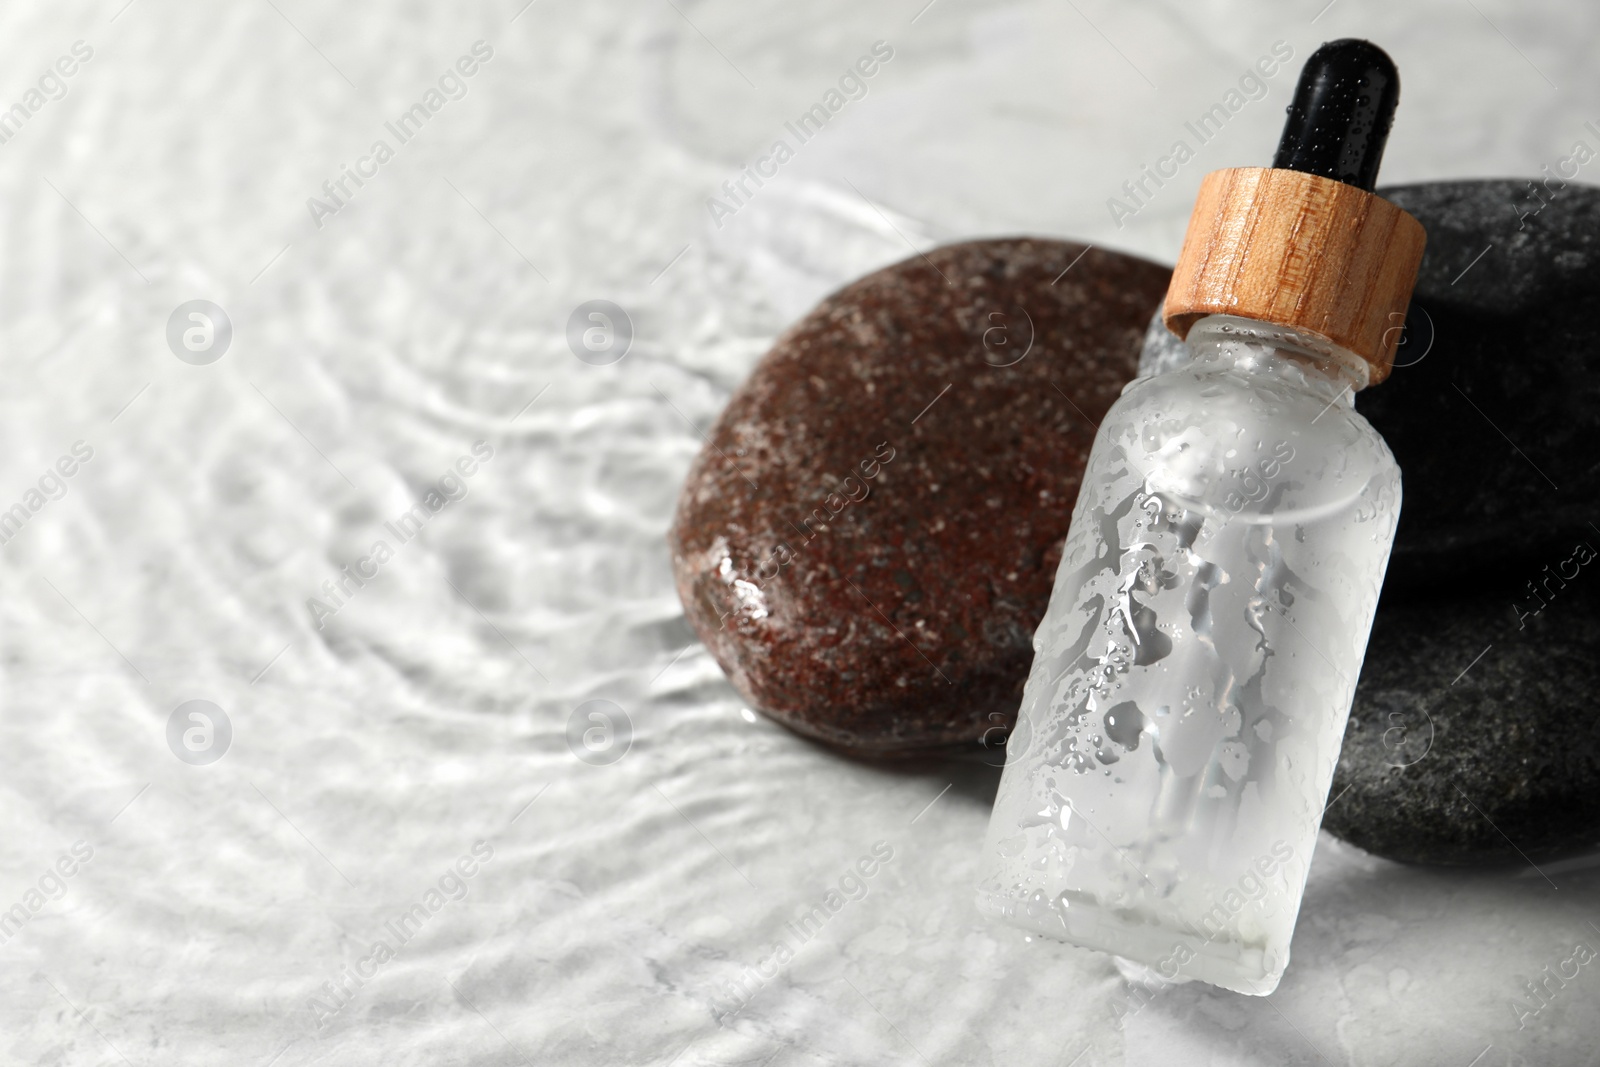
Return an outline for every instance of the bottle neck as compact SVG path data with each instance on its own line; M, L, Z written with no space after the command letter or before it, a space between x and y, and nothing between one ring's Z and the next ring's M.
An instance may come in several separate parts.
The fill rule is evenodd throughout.
M1364 359L1308 330L1215 313L1198 320L1191 328L1186 341L1197 360L1219 361L1245 373L1297 379L1313 392L1353 406L1353 394L1368 385L1370 368Z

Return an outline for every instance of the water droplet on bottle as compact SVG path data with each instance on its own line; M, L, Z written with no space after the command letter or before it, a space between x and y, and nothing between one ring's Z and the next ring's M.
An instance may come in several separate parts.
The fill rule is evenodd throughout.
M1137 749L1142 732L1146 724L1146 718L1136 704L1132 701L1124 701L1107 710L1103 720L1107 736L1113 741L1130 751Z

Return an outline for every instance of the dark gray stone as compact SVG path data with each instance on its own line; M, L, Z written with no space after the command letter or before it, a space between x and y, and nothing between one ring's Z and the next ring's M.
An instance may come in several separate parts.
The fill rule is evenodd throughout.
M1387 440L1404 474L1404 502L1388 579L1391 593L1454 585L1486 566L1541 563L1589 532L1587 523L1600 520L1600 188L1570 184L1553 192L1542 210L1527 181L1502 180L1433 183L1380 189L1379 193L1415 215L1427 229L1428 243L1396 368L1387 382L1358 395L1357 406Z
M1600 535L1593 531L1555 554L1540 567L1514 572L1475 596L1383 604L1377 617L1331 792L1324 828L1351 843L1390 860L1430 864L1533 863L1600 845L1600 732L1594 705L1600 677Z

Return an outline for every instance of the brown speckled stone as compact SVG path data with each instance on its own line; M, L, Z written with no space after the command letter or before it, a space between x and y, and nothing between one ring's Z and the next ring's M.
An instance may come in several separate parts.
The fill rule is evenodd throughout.
M1045 609L1095 425L1134 373L1146 320L1168 284L1168 269L1133 257L1048 239L1002 239L957 244L919 255L865 277L829 297L783 335L729 402L689 474L669 537L678 588L688 619L749 704L799 733L863 755L905 755L1001 737L1014 718L1032 657L1031 636Z

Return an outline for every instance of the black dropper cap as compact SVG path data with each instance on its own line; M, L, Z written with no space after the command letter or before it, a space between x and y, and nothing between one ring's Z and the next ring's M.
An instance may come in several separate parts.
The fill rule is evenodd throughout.
M1399 98L1399 72L1390 57L1373 43L1358 39L1341 39L1324 44L1309 57L1299 80L1273 165L1337 180L1367 191L1372 191Z

